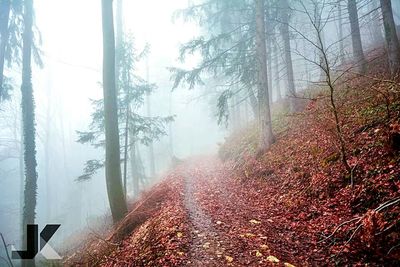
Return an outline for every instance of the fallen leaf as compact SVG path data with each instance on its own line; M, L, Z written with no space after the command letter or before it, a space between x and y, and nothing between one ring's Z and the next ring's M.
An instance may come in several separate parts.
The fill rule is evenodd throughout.
M233 262L233 257L227 256L225 256L225 258L229 264L230 263Z
M273 263L278 263L281 261L279 259L274 256L269 256L268 255L267 260Z
M295 266L289 263L285 262L284 265L286 267L295 267Z
M256 253L256 257L261 257L263 254L257 250Z
M183 233L179 232L177 232L177 237L180 238L183 236Z
M249 237L247 238L255 237L255 235L251 233L244 233L246 234L241 234L240 237Z
M251 224L261 224L261 221L260 221L253 219L249 221Z

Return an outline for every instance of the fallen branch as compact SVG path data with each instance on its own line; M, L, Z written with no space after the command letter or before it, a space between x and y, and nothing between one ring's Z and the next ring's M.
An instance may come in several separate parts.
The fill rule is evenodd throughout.
M339 229L345 225L350 223L358 219L360 220L363 218L361 217L358 217L354 218L350 220L344 222L337 226L333 232L328 236L318 242L319 243L323 242L330 238L334 236L334 235Z
M357 220L356 225L357 225L355 229L350 237L346 242L345 245L347 245L352 239L355 235L358 230L362 227L362 225L361 221L365 218L366 214L365 215L356 217L350 220L344 222L338 225L333 232L322 240L317 243L319 243L323 242L334 236L337 231L342 227L347 224L351 223ZM383 210L400 202L400 197L385 202L380 205L375 209L374 210L375 212L379 212Z

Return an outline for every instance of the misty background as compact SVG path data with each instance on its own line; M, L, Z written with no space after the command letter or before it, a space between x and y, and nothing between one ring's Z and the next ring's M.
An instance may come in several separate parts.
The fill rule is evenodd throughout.
M72 233L89 225L108 212L109 208L104 177L104 169L100 170L92 179L84 182L75 181L83 172L85 160L104 157L104 150L77 143L77 131L87 130L90 119L90 115L93 110L90 100L102 98L102 56L101 2L96 0L36 0L35 5L35 14L36 24L40 31L43 68L33 67L33 78L37 117L38 192L37 221L40 227L50 223L61 223L54 241L59 242ZM166 116L175 115L175 119L167 129L169 135L154 143L154 152L157 178L170 167L172 155L180 159L200 154L215 153L218 147L217 143L223 140L226 129L217 125L211 108L213 104L199 88L191 91L180 89L173 90L168 67L182 64L177 61L179 44L188 41L196 35L198 30L194 24L173 19L174 12L187 6L187 0L161 1L151 0L149 1L124 1L124 30L134 36L134 46L139 50L149 44L150 52L147 59L142 61L138 67L142 77L148 77L150 83L155 83L158 87L150 97L152 115ZM6 151L10 158L0 161L0 188L9 188L1 191L0 215L0 229L10 243L19 244L20 236L20 219L21 205L18 193L22 191L19 164L20 114L20 93L18 89L20 84L14 83L16 89L13 93L12 101L2 104L0 116L0 151ZM149 149L145 146L140 146L141 156L147 175L149 171ZM19 82L20 72L8 69L8 73L15 77L15 81ZM195 64L197 58L193 57L187 64ZM141 112L146 112L146 104ZM46 184L48 175L50 184Z
M35 0L36 25L40 31L43 68L33 67L33 83L36 105L38 176L38 190L37 223L41 226L51 223L61 223L55 242L60 242L73 233L101 220L109 211L103 168L90 181L76 182L76 178L82 174L85 161L94 158L103 158L104 150L77 143L77 131L86 130L91 119L90 115L93 110L90 100L102 98L102 56L101 2L97 0ZM172 92L173 83L168 67L175 66L191 67L196 65L199 58L196 54L186 60L184 64L179 61L179 46L199 35L201 30L192 22L174 18L175 10L187 8L188 0L148 1L124 1L124 31L133 35L135 47L140 51L149 43L150 53L137 67L141 75L159 87L150 95L151 115L160 116L175 116L175 121L166 127L168 135L153 144L157 178L153 178L150 184L156 182L171 166L172 157L182 159L201 154L214 154L229 131L224 125L219 126L215 118L216 110L215 97L210 97L211 92L204 86L189 90L180 87ZM0 114L0 152L8 157L0 160L0 188L8 188L0 191L2 201L0 205L0 229L10 243L19 244L21 236L21 201L18 192L22 193L20 159L20 142L21 131L19 78L22 74L14 68L5 70L10 76L15 77L14 89L11 101L2 104ZM299 91L307 87L313 79L318 79L320 70L293 53L296 85ZM368 49L371 21L368 16L369 6L361 6L359 12L363 43ZM337 41L337 22L327 23L325 30L325 41L328 45ZM146 173L149 177L149 148L142 145L139 149ZM351 54L351 42L349 26L347 20L344 24L346 53ZM304 40L293 39L293 49L304 46ZM400 10L400 1L392 1L395 12ZM292 24L301 25L303 17L297 16ZM395 13L396 24L400 23L399 13ZM313 57L315 51L310 46L309 57ZM285 76L283 62L279 74ZM144 105L141 112L146 114L148 106ZM286 84L282 82L281 86L285 92Z

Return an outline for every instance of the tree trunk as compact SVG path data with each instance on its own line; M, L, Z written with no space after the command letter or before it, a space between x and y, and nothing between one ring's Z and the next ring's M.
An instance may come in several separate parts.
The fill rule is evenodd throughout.
M259 110L260 120L259 118L260 126L260 135L259 152L262 153L268 149L273 142L273 138L270 108L269 101L267 69L266 54L266 44L265 23L264 0L255 0L256 7L256 40L257 50L256 52L257 56L258 78L258 88Z
M46 119L45 129L44 152L44 157L46 188L46 217L48 221L51 221L52 215L53 217L52 211L52 207L54 203L53 201L51 189L52 191L50 172L50 164L51 160L50 155L50 151L51 129L51 124L52 112L51 103L52 99L51 90L52 92L51 85L51 73L49 73L47 88L47 96Z
M174 144L173 135L172 122L169 122L168 127L169 146L169 151L171 159L174 155ZM173 116L172 109L172 93L170 90L169 95L169 116Z
M153 141L151 141L149 145L149 155L150 173L150 177L153 178L155 177L156 170L155 169L155 165L154 150ZM150 94L148 93L146 94L146 98L147 116L150 117L151 117L151 101ZM147 56L146 61L146 80L148 84L149 82L149 60Z
M32 73L31 62L33 35L32 29L33 23L33 0L24 0L24 13L23 17L24 23L22 61L22 82L21 86L22 102L22 110L24 149L25 180L24 195L23 227L24 231L23 240L26 240L27 236L26 230L27 224L35 224L35 216L37 188L37 173L36 169L37 165L36 156L36 149L35 136L36 132L35 127L35 110L32 80ZM35 264L34 260L23 260L23 266L34 266Z
M374 47L380 47L381 44L383 44L384 40L382 33L381 26L381 18L379 10L378 0L372 0L370 4L372 10L370 14L371 24L371 30L373 42Z
M388 57L390 69L392 76L398 75L400 68L400 50L398 37L396 32L396 28L393 16L393 13L390 0L380 0L382 11L383 20L385 35L386 42L388 53Z
M366 62L363 50L360 31L358 15L357 6L356 0L348 0L348 8L350 24L352 41L353 55L356 66L359 73L365 73L366 71Z
M271 43L270 38L267 38L267 62L268 74L267 74L269 78L268 80L269 98L269 103L271 104L273 101L272 76L272 47ZM271 34L270 32L267 33Z
M10 11L11 7L10 0L4 0L0 1L0 101L1 101L3 94L4 69L5 61L5 56L6 48L8 43L9 35L9 30L8 28Z
M126 108L127 108L125 120L125 126L124 145L124 150L123 175L123 182L124 194L126 198L127 196L127 169L128 157L129 137L129 124L130 124L129 120L130 112L130 108L129 103Z
M343 65L345 64L345 59L344 44L343 25L342 4L341 6L341 4L342 0L338 0L337 2L338 8L338 28L339 46L339 52L340 64Z
M285 62L286 66L287 76L288 90L288 94L290 98L290 111L295 113L296 109L295 104L295 99L296 91L294 81L294 75L292 62L291 49L289 30L289 14L288 16L289 5L287 0L282 0L282 19L281 32L284 43Z
M314 21L312 26L316 32L316 43L318 46L317 52L319 56L320 78L319 79L324 82L328 79L327 75L328 67L328 63L325 59L324 46L325 48L324 33L324 27L322 23L322 13L320 9L320 3L318 2L313 2L314 8L314 13L315 21Z
M117 94L119 93L120 89L120 81L121 63L122 57L121 59L122 54L123 36L123 21L122 4L122 0L117 0L116 5L116 67L115 71L116 75L116 88Z
M133 139L131 139L132 145L131 143L130 158L131 174L132 178L133 194L133 198L137 198L139 194L140 191L139 184L140 175L138 169L137 158L136 151L136 147L135 143ZM133 138L133 135L130 136Z
M249 88L248 91L250 102L249 100L250 104L255 120L259 120L259 104L254 92L252 88Z
M123 190L121 178L120 153L117 107L117 97L115 75L115 42L113 20L113 13L112 0L102 0L102 17L103 39L103 87L104 107L105 129L106 154L105 161L105 169L107 189L112 216L115 223L122 219L127 212L127 207Z
M279 55L277 46L276 41L273 45L273 57L275 60L274 68L275 80L275 86L277 98L278 101L281 100L282 96L280 83L279 66Z

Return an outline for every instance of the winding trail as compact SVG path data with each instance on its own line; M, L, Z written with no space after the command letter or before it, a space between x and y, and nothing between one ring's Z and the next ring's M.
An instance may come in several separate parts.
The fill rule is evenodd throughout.
M201 190L196 182L196 178L189 172L185 174L185 181L184 204L189 216L191 224L191 234L192 240L189 252L189 258L191 259L187 263L193 266L217 266L221 264L221 260L220 259L224 253L224 249L221 244L220 238L220 234L214 226L211 217L205 213L196 197Z
M184 182L183 205L189 219L191 240L188 255L187 266L289 266L272 254L274 244L270 243L267 235L269 230L274 231L273 222L270 218L271 214L264 214L253 201L260 198L259 192L243 185L233 179L231 171L214 159L209 159L204 161L196 161L185 165L181 172ZM290 259L284 253L279 256Z

